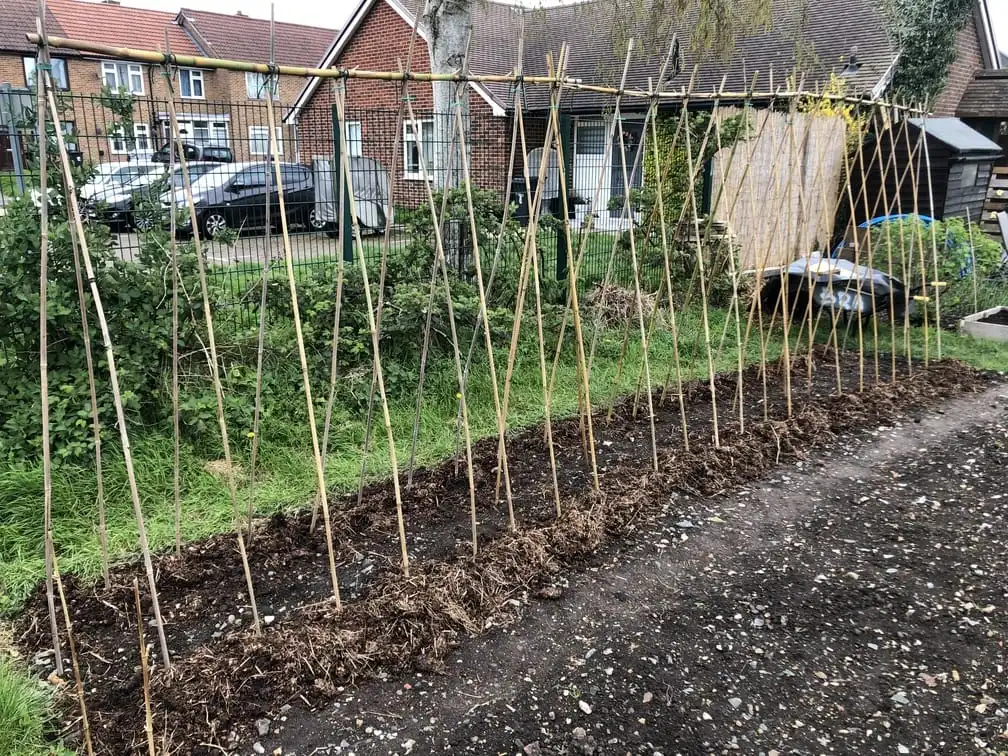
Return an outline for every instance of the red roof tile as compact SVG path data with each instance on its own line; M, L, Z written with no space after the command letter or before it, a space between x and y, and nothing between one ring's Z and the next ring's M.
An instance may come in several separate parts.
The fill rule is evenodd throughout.
M270 24L268 20L252 18L244 15L230 15L182 8L179 15L184 26L189 29L195 39L206 48L206 53L215 57L256 62L268 62L270 47ZM276 63L283 65L313 67L318 66L339 30L296 24L276 22L275 26L276 38Z
M48 0L48 6L69 38L82 39L103 44L153 50L164 50L166 29L173 53L199 55L203 54L187 32L177 25L174 13L129 7L124 5L78 0Z
M25 37L26 33L35 33L38 14L38 6L36 0L0 0L0 50L15 52L27 52L32 54L35 50L35 46L29 43ZM47 13L47 34L52 35L64 35L64 31L54 16L50 6Z

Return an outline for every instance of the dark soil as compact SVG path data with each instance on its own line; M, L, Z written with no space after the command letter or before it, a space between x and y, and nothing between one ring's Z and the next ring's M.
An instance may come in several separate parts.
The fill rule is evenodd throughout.
M1002 309L997 312L987 316L978 322L984 323L1008 326L1008 309Z
M761 378L751 370L745 377L745 433L731 409L736 376L721 377L717 388L721 449L713 447L709 388L699 384L688 387L686 407L691 449L682 448L680 409L674 396L655 409L660 472L651 470L650 432L643 406L634 420L631 402L617 407L611 424L600 414L595 420L601 493L593 494L576 419L554 426L564 516L554 519L549 460L540 428L514 436L507 444L519 532L508 531L505 503L493 501L497 444L479 443L476 454L481 555L470 557L467 482L451 462L419 473L404 498L412 577L401 578L391 484L371 486L358 506L355 496L331 502L343 609L337 611L330 597L324 535L309 532L309 515L279 516L261 524L248 550L259 611L268 625L262 637L252 634L244 579L233 536L220 536L188 546L180 559L167 554L156 560L159 594L174 666L168 675L157 661L152 683L156 730L183 753L219 753L221 748L246 750L257 737L255 719L276 716L284 706L319 707L339 696L352 681L408 671L443 672L447 653L468 637L514 620L529 597L556 598L566 582L647 517L667 510L678 496L715 496L749 481L779 462L798 459L837 436L873 429L911 407L920 407L987 385L988 379L961 365L944 363L875 387L873 364L865 365L866 393L845 393L857 385L858 363L844 360L844 396L835 396L835 373L831 362L818 361L808 387L804 364L793 372L793 415L786 418L782 374L767 375L768 402L764 404ZM96 751L113 755L146 750L132 585L138 566L116 569L111 590L67 581ZM45 598L39 590L20 621L21 642L45 674L51 667ZM154 641L154 628L147 627L147 643Z

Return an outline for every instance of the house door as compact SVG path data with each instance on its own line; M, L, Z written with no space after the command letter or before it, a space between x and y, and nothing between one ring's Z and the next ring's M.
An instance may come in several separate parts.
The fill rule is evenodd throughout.
M612 155L605 155L605 149L611 121L607 119L579 119L576 126L574 155L573 190L584 202L577 205L575 222L578 226L584 223L589 213L595 214L594 228L601 230L617 230L625 228L629 223L622 218L623 205L621 201L626 195L623 176L623 163L619 156L619 135L615 134ZM643 121L623 119L623 138L627 173L630 179L630 188L642 186L642 165L631 175L638 146L643 133ZM615 209L610 210L611 203Z

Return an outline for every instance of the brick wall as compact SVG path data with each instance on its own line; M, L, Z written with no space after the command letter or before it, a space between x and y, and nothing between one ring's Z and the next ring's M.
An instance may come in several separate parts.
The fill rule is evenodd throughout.
M402 86L398 83L354 79L347 82L346 91L347 122L360 123L362 155L379 160L392 175L395 205L414 207L425 201L426 194L420 179L404 177L402 137L403 124L398 114L402 99ZM335 66L372 70L395 71L409 46L412 28L384 2L378 2L345 49ZM503 193L510 147L511 123L509 118L493 116L491 106L471 89L469 95L470 151L470 170L475 186ZM334 86L332 81L322 81L300 115L298 126L299 144L302 162L310 162L312 156L333 156L332 109L334 102ZM431 118L432 90L429 84L414 82L409 87L413 107L418 119ZM414 43L411 70L421 72L430 71L426 42L417 37Z
M959 102L976 72L983 68L983 63L980 42L974 18L971 13L966 25L959 33L956 40L956 59L950 67L947 82L944 89L937 99L933 107L934 114L938 116L954 116Z

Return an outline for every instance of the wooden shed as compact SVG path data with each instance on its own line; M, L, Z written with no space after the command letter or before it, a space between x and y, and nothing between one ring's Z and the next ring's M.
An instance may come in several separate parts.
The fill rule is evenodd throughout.
M882 160L869 164L865 179L869 210L866 214L862 203L858 203L856 215L858 223L883 215L915 212L913 185L907 165L912 156L918 174L916 208L919 214L932 216L940 220L969 217L977 221L982 211L994 164L1002 154L1001 147L957 118L947 117L911 118L909 122L910 149L904 139L896 139L895 165L889 163L889 143L887 135L882 138ZM931 184L927 180L924 149L917 148L921 130L925 131L931 170ZM933 191L934 204L932 209L929 191Z

